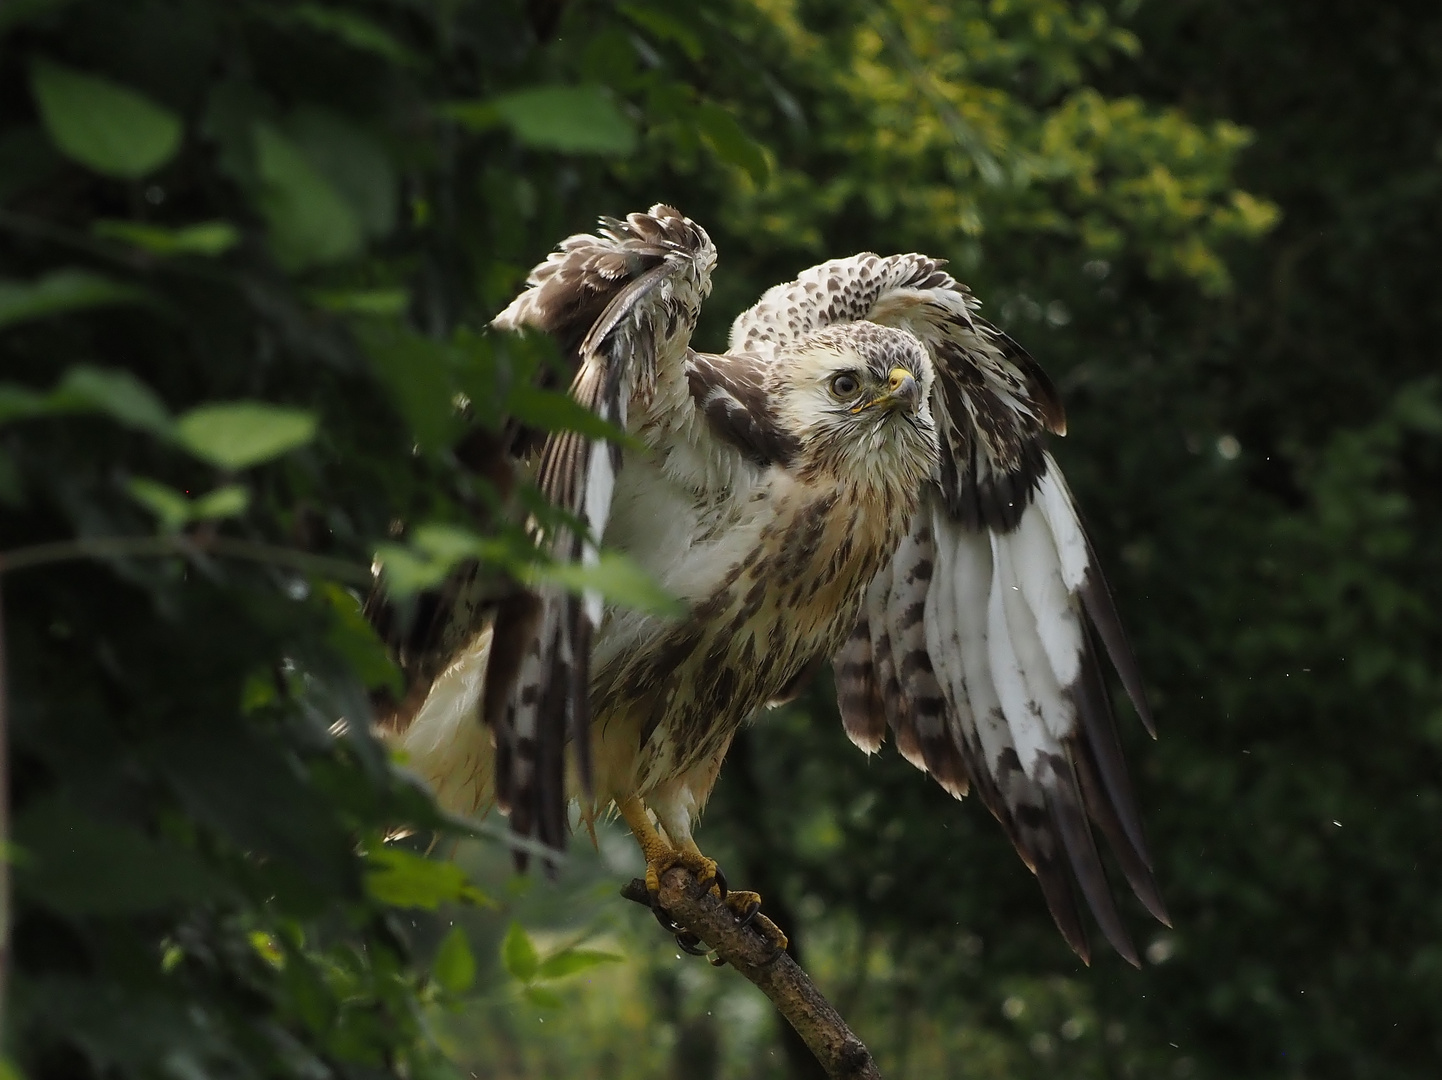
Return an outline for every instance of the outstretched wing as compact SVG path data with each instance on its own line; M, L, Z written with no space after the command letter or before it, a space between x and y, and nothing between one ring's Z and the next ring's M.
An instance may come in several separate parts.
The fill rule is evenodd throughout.
M687 369L688 344L709 285L716 252L704 230L670 207L659 205L623 220L604 218L599 235L573 235L531 273L527 289L492 322L499 329L533 328L555 336L575 371L570 393L581 404L619 429L628 429L632 407L648 408L655 400L691 402ZM601 597L547 589L500 609L494 639L511 647L511 657L492 656L484 708L497 736L497 801L509 809L513 830L559 848L566 839L565 744L570 738L582 781L590 786L588 672L591 635L602 619ZM571 431L549 435L541 451L537 480L544 495L572 521L540 537L557 559L591 563L607 526L622 448ZM653 426L646 432L649 439L666 437Z
M834 659L840 708L848 735L867 752L877 750L890 728L903 755L959 797L973 785L1037 877L1059 930L1084 960L1090 955L1072 884L1074 878L1110 943L1134 965L1138 955L1112 900L1090 825L1102 830L1136 896L1166 923L1117 738L1098 655L1105 649L1148 730L1153 730L1136 665L1069 491L1043 442L1046 432L1065 433L1060 397L1034 360L1005 334L978 317L975 299L931 258L914 254L884 258L867 254L819 265L769 292L732 326L732 348L766 352L824 325L863 319L909 330L927 345L937 368L931 404L942 448L939 472L906 540L870 587L859 625Z

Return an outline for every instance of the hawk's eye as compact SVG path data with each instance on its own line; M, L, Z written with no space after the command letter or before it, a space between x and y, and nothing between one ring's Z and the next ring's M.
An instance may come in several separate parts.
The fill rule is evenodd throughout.
M846 399L855 395L860 390L860 383L857 377L851 372L842 372L832 378L830 385L831 392L840 399Z

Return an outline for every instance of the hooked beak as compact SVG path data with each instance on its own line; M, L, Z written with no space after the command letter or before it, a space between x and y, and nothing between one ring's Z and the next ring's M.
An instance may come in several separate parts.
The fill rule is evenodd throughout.
M921 403L921 389L914 376L906 369L898 367L892 370L889 377L887 393L875 399L872 404L891 409L904 408L913 415L918 411Z

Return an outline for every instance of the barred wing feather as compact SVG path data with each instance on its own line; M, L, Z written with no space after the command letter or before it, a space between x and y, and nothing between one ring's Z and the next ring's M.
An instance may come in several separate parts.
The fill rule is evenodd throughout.
M662 394L689 400L685 360L701 303L709 291L715 252L704 231L672 208L659 205L623 220L605 218L599 235L573 235L531 274L527 289L492 322L498 329L532 328L555 336L575 372L570 392L578 402L619 429L627 429L630 408ZM509 663L492 662L485 697L486 719L496 734L496 790L498 803L509 810L513 831L560 849L566 838L565 744L570 741L583 785L590 787L590 708L588 678L591 638L602 619L601 597L548 589L498 612L494 639L520 643ZM607 526L622 456L620 447L571 431L549 435L542 448L536 479L543 494L579 527L559 527L540 537L554 558L593 563Z
M1133 891L1152 914L1166 923L1116 734L1099 656L1104 649L1148 730L1153 728L1134 660L1066 483L1043 444L1046 433L1065 434L1065 416L1059 397L1038 364L1011 338L979 317L976 300L933 259L915 254L882 257L865 254L820 265L771 290L732 326L732 348L765 354L818 327L863 319L909 330L927 346L938 368L931 403L943 447L938 475L909 535L869 588L859 626L834 658L840 710L847 733L863 750L874 751L889 728L904 756L958 796L974 788L1035 874L1060 931L1084 960L1091 956L1074 889L1078 888L1113 948L1135 965L1138 954L1114 904L1092 832L1100 829Z

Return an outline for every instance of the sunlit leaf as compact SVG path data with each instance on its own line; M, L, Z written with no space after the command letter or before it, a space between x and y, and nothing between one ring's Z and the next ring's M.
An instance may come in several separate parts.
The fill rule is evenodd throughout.
M217 256L231 249L240 239L239 230L229 222L213 221L175 228L122 220L101 220L92 225L92 232L98 237L120 241L159 256L188 255Z
M371 896L382 903L396 907L434 910L443 903L489 904L487 897L470 882L463 870L454 863L429 859L389 845L367 855L366 889Z
M469 989L474 983L477 965L462 925L456 925L443 937L432 964L432 972L438 983L449 993L461 993Z
M529 983L535 976L539 967L539 955L534 944L529 936L519 923L513 921L510 925L501 945L501 958L506 971L514 978L523 983Z
M194 455L224 469L241 469L267 461L308 442L314 437L317 426L316 416L308 411L256 402L235 402L202 405L182 415L175 426L181 444Z
M580 948L568 948L548 957L539 964L536 977L542 979L557 979L572 975L604 964L622 962L625 958L620 955L604 951Z
M94 307L144 302L148 297L144 290L87 270L66 269L54 271L33 281L0 281L0 327L27 320Z
M44 123L55 145L71 158L103 174L126 179L140 178L168 162L180 145L182 129L179 116L126 86L39 58L32 63L31 84Z

